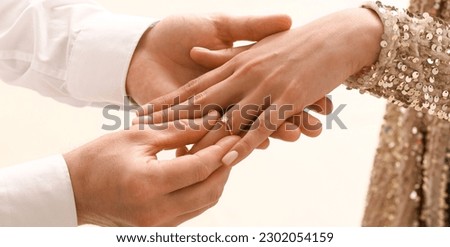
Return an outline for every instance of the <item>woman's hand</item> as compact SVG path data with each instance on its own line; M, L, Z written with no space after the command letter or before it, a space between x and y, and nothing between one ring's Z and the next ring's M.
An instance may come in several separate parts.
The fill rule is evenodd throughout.
M135 51L129 67L126 83L127 92L138 104L143 104L175 90L189 81L216 67L213 63L197 64L190 56L191 49L196 46L205 47L209 49L223 49L232 47L234 41L243 40L257 41L277 32L288 30L292 24L289 17L285 15L259 16L232 16L222 15L200 16L188 15L182 16L178 15L165 18L144 34ZM237 54L240 50L233 50L233 54L228 52L226 60Z
M106 135L71 152L64 155L70 174L74 193L79 224L93 224L107 226L175 226L200 214L217 203L221 195L232 167L222 165L221 159L237 141L238 137L229 137L221 140L205 149L194 154L181 156L172 160L158 160L156 154L164 149L175 149L191 143L198 142L216 122L219 114L214 112L202 119L176 121L157 126L153 125L146 126L144 130L138 130L138 125L129 130ZM183 155L182 148L177 153Z
M249 128L249 132L233 147L231 152L223 160L227 163L235 163L243 158L293 116L328 93L350 76L376 61L378 54L383 27L376 14L369 10L360 8L346 10L326 16L299 28L273 35L260 41L248 50L241 53L221 67L194 80L178 90L152 102L154 107L146 111L154 113L148 118L143 120L149 122L159 122L179 118L191 117L193 108L199 107L200 113L213 103L223 108L233 106L225 112L225 125L236 135ZM203 63L220 55L221 51L211 51L197 48L192 51L192 56L198 63ZM202 141L204 146L223 136L223 132L211 131ZM173 105L173 99L178 98L182 103L167 110L159 111L166 105ZM244 113L243 108L250 105L251 113ZM181 114L180 109L185 110ZM313 125L313 129L318 127Z

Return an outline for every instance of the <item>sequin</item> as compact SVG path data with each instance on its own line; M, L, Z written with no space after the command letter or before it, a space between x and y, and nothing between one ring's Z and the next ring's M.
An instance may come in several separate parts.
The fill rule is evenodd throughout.
M401 69L403 72L407 71L407 68L409 68L405 65L404 64L401 68Z
M437 75L439 73L439 69L438 68L434 68L433 67L432 72L433 75Z
M435 81L435 77L431 76L429 79L430 84L431 83L434 83Z
M394 32L397 32L399 30L399 26L395 24L394 24L392 28Z
M412 81L412 78L408 76L406 76L405 79L406 82L409 83Z
M410 199L413 200L417 200L418 199L418 195L416 191L412 191L410 195Z
M440 99L439 96L435 96L434 99L434 103L438 103Z

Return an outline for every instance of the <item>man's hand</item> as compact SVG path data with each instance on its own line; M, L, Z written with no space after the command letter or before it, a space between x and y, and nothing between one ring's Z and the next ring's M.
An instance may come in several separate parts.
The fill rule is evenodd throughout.
M290 29L291 23L291 18L285 15L279 15L256 17L236 17L220 15L202 17L198 16L174 16L163 19L154 28L150 29L144 34L135 51L128 72L126 86L127 92L138 104L145 104L152 100L175 90L189 81L205 73L210 69L227 61L222 61L218 64L209 64L202 66L196 63L191 59L190 52L193 47L203 47L213 50L224 49L233 47L233 42L240 40L258 41L272 34ZM226 60L241 51L239 49L227 54Z
M225 138L213 145L195 154L180 156L175 159L162 161L157 159L157 153L164 149L174 149L198 141L207 133L208 125L214 125L218 117L218 112L212 112L203 119L185 120L167 123L165 128L146 125L144 130L138 130L141 126L135 126L130 130L109 134L64 155L70 173L76 204L78 220L78 224L93 224L105 226L175 226L200 214L217 203L220 197L230 172L230 167L222 165L221 159L240 138L235 136Z

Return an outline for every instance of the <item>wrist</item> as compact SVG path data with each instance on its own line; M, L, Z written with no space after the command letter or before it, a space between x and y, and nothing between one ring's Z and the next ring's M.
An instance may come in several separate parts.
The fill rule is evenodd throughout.
M63 155L65 161L67 165L69 171L75 203L78 223L78 225L89 224L85 219L84 207L83 203L83 194L84 196L83 187L83 183L81 179L83 178L83 170L81 164L80 156L77 150L74 150L70 152Z
M140 104L146 103L144 99L141 97L141 93L145 91L145 83L142 83L140 76L142 73L146 65L145 63L147 58L145 46L147 35L150 30L149 28L143 35L137 45L131 59L126 79L126 94L132 98L136 102Z
M149 38L149 34L151 31L159 21L156 21L143 33L138 43L137 44L131 59L126 79L125 87L127 96L130 96L133 101L139 104L143 104L148 103L151 99L156 98L153 94L153 90L149 90L148 86L146 82L148 79L143 77L149 77L146 73L149 69L149 64L152 64L149 53L149 45L150 43Z
M378 15L373 11L369 9L364 8L360 8L355 10L354 17L354 23L357 23L357 28L355 28L355 32L352 36L355 40L355 49L353 49L353 54L357 62L352 74L359 72L362 68L373 65L378 59L381 48L380 43L384 28L382 23Z

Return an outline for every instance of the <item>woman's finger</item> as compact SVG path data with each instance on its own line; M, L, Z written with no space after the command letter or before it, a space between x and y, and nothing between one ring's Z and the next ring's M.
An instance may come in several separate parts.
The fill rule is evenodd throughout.
M275 103L266 108L258 117L256 121L252 125L250 129L222 160L223 163L227 165L233 165L240 161L246 157L258 146L267 138L277 130L282 124L286 120L280 117L281 107L284 105ZM288 118L294 114L293 109L285 109L283 112L283 116Z
M331 113L333 110L333 104L331 100L327 97L324 97L322 98L313 104L306 107L307 108L316 112L323 115L327 115Z
M198 142L201 138L205 136L209 130L215 125L220 115L217 111L212 111L202 118L192 119L184 119L170 122L166 122L159 124L141 124L132 126L131 130L136 130L147 131L148 135L146 140L142 140L147 144L151 144L152 148L151 153L155 154L164 149L175 149L190 144Z
M138 116L147 115L178 104L185 102L190 98L197 94L199 94L207 89L213 85L217 84L230 77L234 72L233 65L230 63L226 63L226 64L199 77L190 81L178 89L174 91L149 102L149 106L142 107L136 111ZM213 103L214 101L210 102Z
M268 138L262 142L257 148L258 149L263 149L261 150L267 149L270 145L270 139Z
M300 138L301 134L302 133L300 128L296 124L292 123L287 120L287 121L282 124L271 136L272 138L279 139L285 141L292 142L296 141Z
M224 64L238 54L251 48L254 44L245 46L226 48L228 49L216 50L210 50L206 48L200 47L195 47L191 50L190 55L193 60L200 65L206 68L210 69L214 69Z
M176 157L180 157L185 155L188 154L189 151L187 147L186 146L182 146L182 147L177 148L176 153Z

